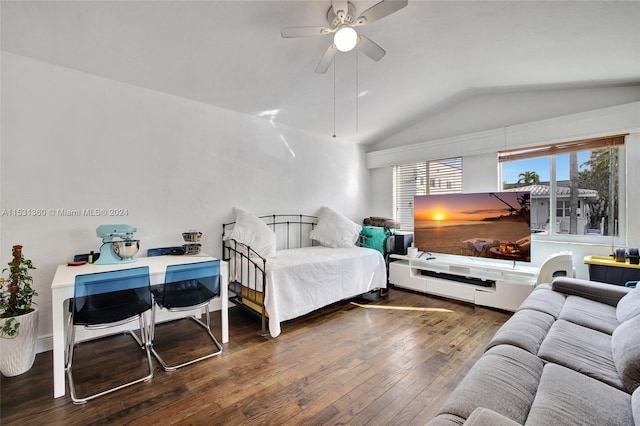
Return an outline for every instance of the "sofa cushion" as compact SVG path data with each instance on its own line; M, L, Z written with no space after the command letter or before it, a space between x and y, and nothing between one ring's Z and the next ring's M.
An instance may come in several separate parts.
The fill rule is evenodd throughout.
M640 316L636 316L622 323L614 332L611 339L612 353L613 359L617 370L626 388L629 392L633 392L640 384Z
M625 389L617 371L613 359L611 344L611 337L607 334L563 320L559 320L554 323L539 350L538 356L547 361L559 364L591 377L609 384L620 389Z
M492 410L486 408L480 407L473 411L470 417L464 422L464 426L519 426L520 424Z
M426 426L462 426L466 420L464 418L446 413L438 415L434 418L427 422Z
M532 293L524 300L517 310L534 310L546 313L557 319L558 318L565 303L566 295L551 290L551 285L543 284L536 287Z
M561 312L559 318L567 321L603 332L611 335L615 329L619 324L616 314L616 308L610 305L601 303L588 299L576 296L568 296Z
M553 316L536 310L525 309L517 311L511 318L504 323L489 342L488 347L489 348L502 344L508 344L516 346L533 354L537 354L541 344L555 320Z
M632 411L635 424L638 425L640 424L640 387L639 387L633 392L631 400L632 410Z
M478 360L449 397L439 412L446 413L467 419L476 408L483 407L490 409L519 423L524 423L536 393L544 364L541 359L519 348L507 345L500 345L492 348L488 351Z
M616 311L617 319L621 324L631 318L640 314L640 289L638 288L632 290L620 300L617 306Z
M631 395L625 392L607 385L599 381L576 372L570 369L550 363L545 366L543 372L537 394L531 408L526 425L592 425L596 426L609 425L634 425L631 407Z

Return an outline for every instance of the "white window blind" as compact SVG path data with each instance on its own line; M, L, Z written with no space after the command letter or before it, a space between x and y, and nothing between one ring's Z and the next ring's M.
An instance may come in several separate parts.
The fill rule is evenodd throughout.
M394 202L395 220L401 223L402 229L413 229L413 218L414 196L419 195L450 193L458 193L462 191L462 157L418 162L394 166Z

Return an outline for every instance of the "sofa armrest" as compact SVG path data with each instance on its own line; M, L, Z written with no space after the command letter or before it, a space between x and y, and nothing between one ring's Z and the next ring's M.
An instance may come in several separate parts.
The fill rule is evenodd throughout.
M488 408L478 407L471 414L468 419L464 422L463 426L520 426L520 424L515 421L496 412Z
M615 307L621 298L629 292L632 288L610 284L587 280L565 277L556 277L552 283L552 289L563 294L579 296L588 299L607 304Z

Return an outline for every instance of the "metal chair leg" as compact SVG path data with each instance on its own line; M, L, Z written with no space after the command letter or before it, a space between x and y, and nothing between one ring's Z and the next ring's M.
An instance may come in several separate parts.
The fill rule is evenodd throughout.
M210 313L208 303L205 307L206 323L204 323L199 319L194 316L188 317L203 327L216 347L216 352L211 353L201 357L179 364L170 366L166 363L155 349L153 345L153 340L151 340L151 351L154 356L162 366L165 371L174 371L179 368L222 354L222 345L217 340L213 334L210 327ZM152 319L150 336L153 338L155 335L155 305L152 309Z
M148 374L142 377L112 388L88 396L80 397L76 394L75 383L73 379L72 368L73 355L75 344L75 326L71 325L71 330L68 330L68 351L65 370L66 368L72 402L75 404L84 404L88 401L138 383L149 381L153 376L153 366L151 358L151 347L148 335L147 323L143 318L144 314L139 316L139 323L141 338L141 343L132 331L131 335L146 353L148 369Z

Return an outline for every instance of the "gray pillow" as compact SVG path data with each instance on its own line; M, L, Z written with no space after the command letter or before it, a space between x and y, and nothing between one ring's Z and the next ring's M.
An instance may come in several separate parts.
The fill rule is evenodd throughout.
M631 318L640 314L640 290L637 288L631 290L628 294L621 298L617 305L616 310L616 316L619 322L622 323L630 319Z
M616 328L611 337L611 341L613 360L617 371L624 385L629 392L633 392L640 384L640 316L637 315Z

